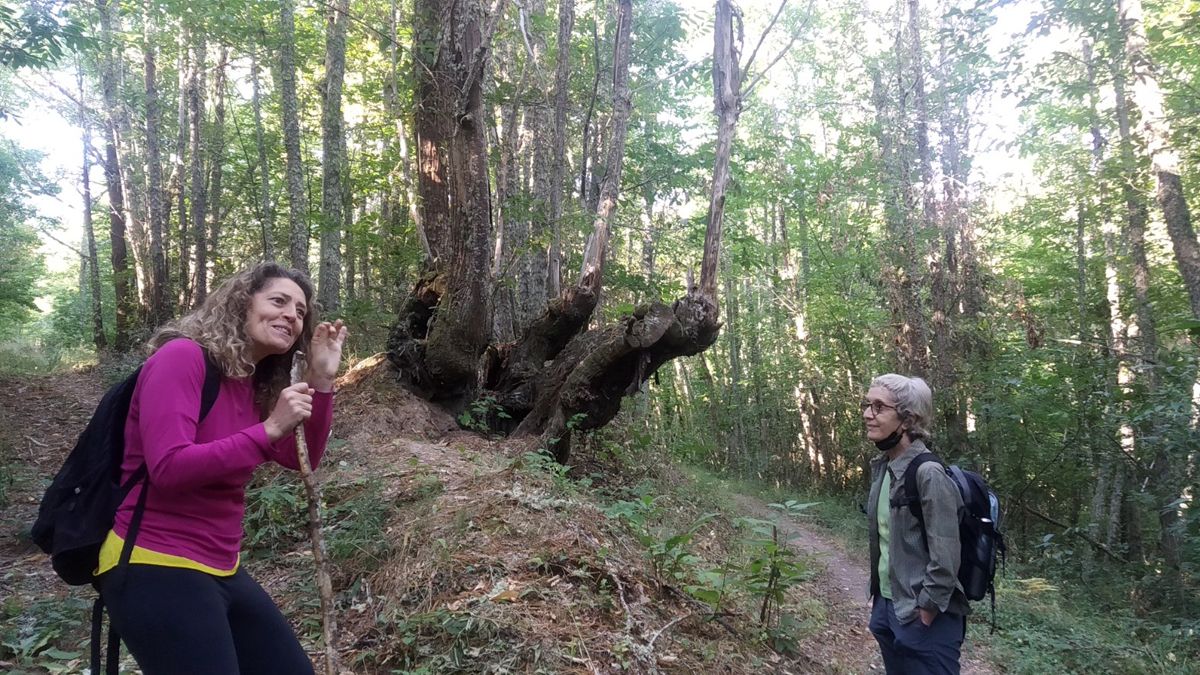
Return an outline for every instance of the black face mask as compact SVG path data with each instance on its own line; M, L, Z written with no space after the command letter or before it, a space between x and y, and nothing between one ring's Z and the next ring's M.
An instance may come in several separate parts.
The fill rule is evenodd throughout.
M876 447L882 452L887 452L899 444L903 435L902 429L898 429L883 440L875 442Z

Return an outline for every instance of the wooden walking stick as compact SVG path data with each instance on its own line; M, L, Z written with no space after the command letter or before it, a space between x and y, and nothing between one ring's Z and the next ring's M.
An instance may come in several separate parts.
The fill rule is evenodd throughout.
M296 428L296 443L299 468L306 494L309 520L308 524L322 615L325 675L339 675L334 638L336 625L331 578L328 567L325 541L323 535L323 523L320 511L320 487L310 464L308 451L302 424ZM297 351L294 356L291 372L291 384L303 381L305 366L304 352Z

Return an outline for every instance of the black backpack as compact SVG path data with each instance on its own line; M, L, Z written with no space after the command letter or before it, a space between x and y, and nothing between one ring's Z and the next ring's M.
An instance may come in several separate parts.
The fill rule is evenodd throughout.
M135 485L143 483L118 564L127 565L139 530L149 486L148 470L144 462L126 482L120 483L121 467L124 457L124 431L133 393L141 370L140 366L135 372L106 392L66 460L48 488L40 504L38 516L31 529L31 539L50 556L52 566L58 576L71 585L91 584L95 581L94 572L98 565L100 548L112 527L117 509ZM219 393L221 370L205 352L205 377L198 420L203 420L211 409ZM92 673L99 673L99 632L103 603L97 597L92 614ZM117 635L110 629L108 672L115 674Z
M998 497L980 474L962 469L956 465L947 465L933 452L924 452L911 460L903 476L905 500L893 505L900 507L907 505L920 524L924 536L925 524L916 483L917 469L926 462L935 462L941 465L960 493L964 506L959 516L959 530L961 555L958 579L968 600L979 601L990 595L993 619L992 624L993 632L995 627L995 593L994 580L998 561L1002 564L1007 553L1001 528L1001 515Z

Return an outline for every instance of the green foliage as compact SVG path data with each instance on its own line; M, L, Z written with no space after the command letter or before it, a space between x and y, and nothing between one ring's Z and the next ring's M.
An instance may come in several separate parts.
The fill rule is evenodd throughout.
M550 476L554 484L560 488L567 488L570 482L569 473L572 466L559 463L554 457L543 449L524 453L519 460L520 467L536 473Z
M459 673L476 672L480 663L503 663L513 656L512 645L505 641L503 629L492 620L466 612L459 612L440 609L431 611L380 619L380 628L390 634L398 667L391 672L409 675L431 675L435 673Z
M346 480L334 471L322 487L324 531L329 558L346 574L358 573L377 568L390 552L392 544L384 531L396 504L384 498L383 483L373 477ZM299 474L291 471L273 470L263 473L247 490L244 523L244 544L253 557L271 557L291 550L309 540L307 501ZM424 496L432 487L421 484L417 493ZM336 448L340 441L331 438L330 449Z
M294 475L280 471L274 471L257 480L246 491L246 510L244 520L244 543L251 555L268 556L281 553L291 549L306 537L304 525L307 521L307 509L302 486Z
M1200 672L1200 652L1197 648L1197 627L1195 623L1166 625L1132 615L1127 607L1122 611L1105 610L1094 603L1094 594L1101 589L1105 579L1096 578L1078 588L1060 590L1037 578L1020 578L1018 570L1013 580L1005 583L997 599L998 622L1000 629L990 640L997 662L1005 663L1009 672L1023 674L1054 672L1100 672L1118 674L1167 674Z
M85 35L83 24L66 13L69 3L60 1L24 3L2 0L0 4L0 66L15 69L25 67L49 67L56 63L70 50L76 50L91 43Z
M512 418L498 403L494 396L486 396L475 399L456 419L463 428L472 430L482 433L490 433L493 424L497 424L499 420L508 420Z
M651 561L656 579L662 582L674 583L688 580L699 559L688 551L688 547L698 531L716 517L716 513L706 513L697 518L683 531L660 533L652 526L661 516L658 496L642 495L639 499L618 501L605 509L605 514L609 519L624 522L637 539L646 549Z
M36 194L52 194L57 191L36 169L40 156L36 153L24 150L11 141L0 141L0 321L10 325L26 322L35 310L36 285L45 274L43 259L39 251L41 242L33 226L39 221L28 201Z
M372 478L331 484L324 491L324 497L330 506L325 514L328 552L332 561L343 565L352 564L362 573L379 567L391 549L392 543L385 533L386 525L394 510L394 504L384 498L383 484L380 480Z
M55 673L79 672L86 657L80 650L59 648L64 640L81 638L91 604L89 600L72 595L65 598L46 598L28 602L14 595L4 599L2 610L3 621L0 621L0 658L14 663L21 667L35 667L46 672Z
M772 621L779 607L783 605L788 591L793 587L811 578L812 574L805 563L788 544L786 540L781 541L778 528L773 522L750 518L738 519L739 524L750 531L751 535L745 543L750 556L749 561L740 576L740 583L751 595L759 600L759 621L764 629L771 629L779 621ZM769 505L791 516L798 515L816 503L798 503L790 500L786 503ZM786 647L786 630L778 638L773 636L772 640L781 640L780 645Z
M12 466L12 447L11 442L5 437L0 437L0 509L6 509L9 505L9 492L12 487L15 480L15 473Z

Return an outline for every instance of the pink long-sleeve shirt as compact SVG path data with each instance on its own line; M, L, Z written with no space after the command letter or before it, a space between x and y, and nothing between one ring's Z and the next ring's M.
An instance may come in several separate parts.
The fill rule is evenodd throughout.
M148 467L150 489L135 546L156 552L179 556L218 569L233 569L237 563L243 532L245 489L256 467L270 460L292 469L299 469L295 436L291 434L271 443L255 405L252 378L221 378L219 393L208 415L198 424L200 401L206 369L202 347L189 339L175 339L159 349L144 363L135 388L125 428L125 455L122 467L122 481L128 480L144 460ZM315 468L325 450L332 419L332 392L315 392L311 417L303 424L311 463ZM115 533L125 539L142 486L134 487L118 509L114 524Z

